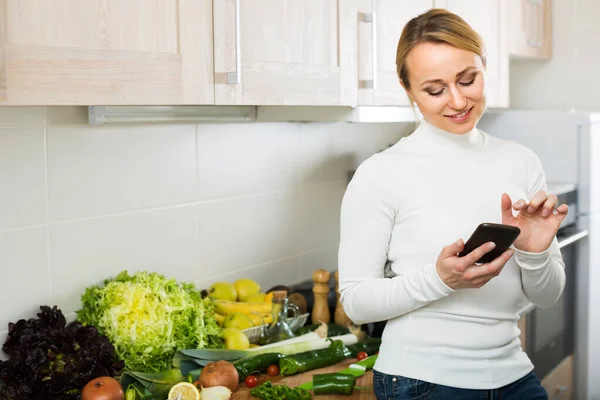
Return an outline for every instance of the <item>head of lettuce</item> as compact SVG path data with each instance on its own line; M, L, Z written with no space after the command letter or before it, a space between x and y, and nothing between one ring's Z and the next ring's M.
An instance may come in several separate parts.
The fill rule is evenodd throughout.
M175 351L181 349L223 348L221 329L216 323L213 306L209 298L202 299L200 294L193 284L178 282L155 273L141 272L130 275L127 271L123 271L114 278L105 280L103 285L88 287L82 297L82 308L77 311L77 320L86 325L95 326L101 334L107 336L115 348L117 354L125 363L125 370L144 372L159 372L172 368L172 361Z

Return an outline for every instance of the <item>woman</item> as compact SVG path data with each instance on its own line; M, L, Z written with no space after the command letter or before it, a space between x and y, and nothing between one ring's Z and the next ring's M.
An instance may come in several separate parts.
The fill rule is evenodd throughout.
M545 177L538 157L521 145L491 137L475 127L486 107L485 74L486 62L482 40L463 19L445 10L434 9L411 20L403 30L397 49L397 69L400 81L412 103L417 105L424 118L414 133L383 152L374 155L361 164L348 187L342 203L339 261L339 288L345 312L357 324L387 320L378 359L374 368L374 388L378 399L491 399L514 400L547 399L547 395L533 371L533 365L521 348L517 324L519 310L528 300L540 307L549 307L559 299L565 284L564 266L555 236L568 211L567 205L557 205L557 196L546 193ZM464 246L464 241L482 221L519 226L521 233L510 249L488 264L474 264L480 257L494 247L488 242L464 257L458 257ZM384 266L388 261L396 277L384 278Z

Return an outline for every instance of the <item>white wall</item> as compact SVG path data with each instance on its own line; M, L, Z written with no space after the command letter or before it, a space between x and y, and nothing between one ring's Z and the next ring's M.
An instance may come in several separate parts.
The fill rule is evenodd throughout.
M214 281L248 277L258 280L265 289L276 284L287 284L310 278L313 270L319 268L336 269L340 201L345 191L347 172L367 157L395 142L406 132L407 127L397 124L312 124L272 123L91 127L86 125L86 108L29 108L0 108L0 296L0 343L4 342L8 322L34 316L40 304L57 304L70 318L79 306L79 298L87 285L96 284L124 269L156 271L206 288Z
M600 25L597 21L600 17L600 0L553 0L552 18L553 52L551 61L537 61L533 62L511 61L510 77L511 108L530 109L557 109L568 110L572 108L581 111L600 111L600 97L598 96L600 63Z

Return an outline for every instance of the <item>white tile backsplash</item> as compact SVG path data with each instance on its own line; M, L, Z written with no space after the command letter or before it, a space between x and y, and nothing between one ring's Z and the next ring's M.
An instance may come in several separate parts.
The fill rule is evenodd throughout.
M191 280L200 279L204 274L197 267L196 229L195 210L193 206L179 207L154 211L130 213L121 215L52 224L50 228L51 270L53 299L59 304L64 313L76 311L80 306L80 297L86 287L92 284L99 284L106 278L111 277L123 270L127 270L131 273L140 270L156 272L180 279Z
M12 306L0 308L0 341L6 334L7 322L35 316L39 304L57 304L72 320L86 286L97 284L123 270L149 270L194 283L202 289L219 280L233 281L241 277L256 279L264 288L309 279L316 268L336 269L340 203L346 187L347 172L373 153L396 141L407 132L407 126L396 124L302 123L258 123L186 125L132 125L93 127L86 124L85 107L26 107L0 108L0 186L3 191L0 202L0 265L6 272L0 286L0 300Z
M0 229L12 228L46 223L48 219L47 212L46 181L44 127L33 127L31 128L0 128L0 187L2 191L0 198Z
M340 180L335 182L324 184L307 186L302 193L302 198L304 206L303 227L304 250L318 249L337 244L339 240L340 206L346 187L346 180Z
M219 281L232 282L241 277L251 277L261 284L261 290L267 290L276 285L287 284L304 280L310 277L311 273L303 269L302 256L300 255L270 262L254 266L250 268L234 270L222 275L217 276L196 282L197 286L206 289L212 284Z
M238 125L220 124L198 125L198 177L199 199L223 198L293 188L298 185L302 159L300 125L281 123L258 123Z
M48 128L48 158L49 212L51 221L70 219L169 205L193 202L196 197L196 176L195 125L157 126L108 127L66 126Z
M255 195L205 203L198 205L198 243L200 266L208 276L222 274L249 266L301 253L303 250L303 218L305 214L305 203L300 191L286 191Z
M5 127L11 127L34 126L43 127L45 123L46 110L45 107L29 107L11 106L9 107L0 107L0 126Z
M53 305L50 290L49 272L47 251L48 245L48 232L46 226L10 230L0 232L0 266L3 275L0 293L0 304L2 304L0 315L0 330L8 329L8 323L33 316L38 312L41 305Z
M329 271L333 271L337 269L337 265L338 247L333 245L332 247L311 253L305 254L302 259L303 265L303 270L308 272L307 276L313 272L318 269L324 269Z
M353 169L357 161L355 152L357 136L356 132L358 125L346 123L308 123L301 126L303 158L302 181L306 183L320 183L338 180L346 175L347 171Z

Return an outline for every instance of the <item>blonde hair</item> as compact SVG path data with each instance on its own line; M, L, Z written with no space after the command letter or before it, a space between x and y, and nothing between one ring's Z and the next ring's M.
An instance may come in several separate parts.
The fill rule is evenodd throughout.
M461 17L447 10L434 8L410 20L404 27L398 42L396 57L396 64L398 77L406 90L410 90L409 73L406 64L406 60L409 53L416 45L426 42L447 44L463 50L470 51L480 56L480 57L485 68L486 62L484 43L480 35Z

